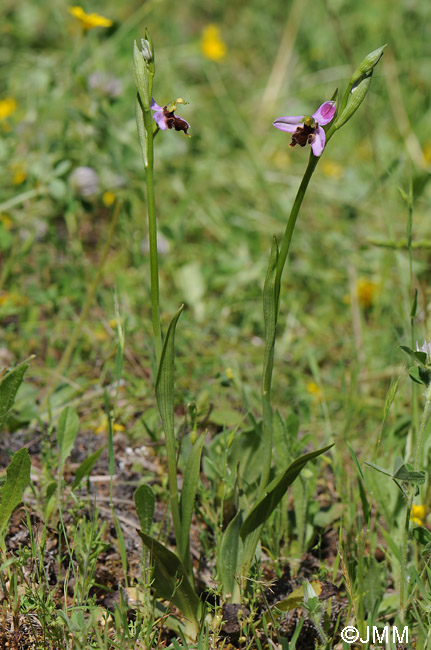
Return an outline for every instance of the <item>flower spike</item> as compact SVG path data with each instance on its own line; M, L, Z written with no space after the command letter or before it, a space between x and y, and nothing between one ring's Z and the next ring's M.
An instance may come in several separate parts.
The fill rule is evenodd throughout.
M332 121L336 111L336 101L326 101L318 108L312 116L303 115L301 116L290 116L277 118L272 124L280 130L288 132L292 134L292 139L290 145L292 147L298 144L303 148L306 144L310 144L314 155L318 157L322 154L325 144L325 130L321 127Z

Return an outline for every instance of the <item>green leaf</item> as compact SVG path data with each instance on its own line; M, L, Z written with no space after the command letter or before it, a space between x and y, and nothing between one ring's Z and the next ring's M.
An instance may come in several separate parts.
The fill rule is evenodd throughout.
M192 571L189 548L189 535L194 507L194 503L199 481L202 449L205 441L205 434L202 434L195 442L189 457L184 473L183 487L181 493L180 506L181 528L181 538L180 547L182 550L182 555L181 559L189 577L192 573Z
M0 379L0 429L2 429L13 405L17 392L23 381L25 373L29 366L29 365L25 363L19 365L11 370Z
M422 366L426 366L427 355L425 352L419 351L415 351L410 348L407 346L400 346L401 349L410 357L417 363L421 364Z
M64 408L60 416L57 429L57 440L59 448L59 473L61 474L66 458L67 459L71 452L77 436L79 428L79 418L75 410L71 406Z
M425 545L431 543L431 532L427 529L426 528L421 526L418 526L413 529L413 536L418 543L422 545Z
M373 463L366 461L364 461L364 464L368 466L390 478L392 478L392 474L388 471L380 466L377 465Z
M241 539L240 532L243 520L242 512L238 511L225 530L222 537L220 549L220 555L218 559L217 566L224 596L236 603L239 598L239 586L237 580L242 564L242 555L243 543Z
M30 480L31 461L27 448L23 448L14 454L6 472L7 476L6 481L1 491L0 512L0 533L4 533L3 532L15 507L21 502L24 490Z
M134 497L135 505L141 528L143 532L147 534L150 532L153 521L155 502L155 498L153 490L150 485L142 484L135 490Z
M256 503L246 518L241 528L241 537L244 539L257 528L265 523L281 500L288 488L308 462L329 450L333 446L332 444L320 449L303 455L291 463L280 476L276 477L265 489L265 494Z
M89 456L80 464L75 473L75 477L73 482L71 486L73 490L76 488L84 477L88 476L105 448L105 445Z
M162 421L165 437L168 464L169 496L174 529L178 547L179 556L183 558L181 523L178 500L177 477L177 446L174 425L174 359L175 329L183 308L182 305L170 322L161 353L155 387L158 408Z
M176 459L176 443L174 427L174 355L175 329L179 318L183 309L182 305L171 321L165 338L162 351L156 380L155 389L158 406L163 425L166 438L167 453Z
M173 553L156 540L143 532L138 530L138 532L145 546L150 550L154 564L154 585L157 596L165 600L170 600L182 613L186 619L186 625L188 633L192 638L196 636L199 628L198 619L198 613L200 602L193 587L189 581L184 568L179 558Z
M134 72L135 81L143 106L146 110L150 110L151 97L150 90L150 77L147 62L144 57L135 40L133 50Z

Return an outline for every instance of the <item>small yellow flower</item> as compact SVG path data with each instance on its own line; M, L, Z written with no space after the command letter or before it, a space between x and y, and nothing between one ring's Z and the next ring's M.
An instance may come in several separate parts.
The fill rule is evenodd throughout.
M359 304L365 309L371 307L374 302L376 295L378 291L378 285L374 282L365 278L359 278L356 288L358 300Z
M108 418L105 416L99 419L99 425L94 426L93 430L96 435L99 435L108 432ZM125 426L119 423L114 422L113 427L113 432L121 432L125 431Z
M426 515L426 506L422 505L412 505L412 507L410 515L410 520L414 523L418 525L422 525L422 527L425 523Z
M200 44L203 55L208 59L215 61L221 61L226 55L227 47L220 35L220 30L218 26L213 24L209 24L204 28Z
M226 370L226 377L230 380L232 380L234 377L234 375L232 370L229 366Z
M17 107L17 103L15 99L11 97L7 97L0 101L0 121L4 120L14 113Z
M323 398L323 394L321 388L314 382L309 381L306 385L306 388L307 392L311 395L319 402L321 402Z
M5 230L9 232L12 228L14 223L10 216L4 213L0 213L0 222Z
M107 190L109 191L105 191L102 197L103 206L108 207L112 206L116 198L116 196L114 192Z
M96 27L108 27L112 26L113 22L112 20L100 15L96 13L87 14L80 6L72 6L68 8L69 13L79 20L80 24L84 31L90 30Z
M321 164L323 174L330 178L338 179L342 177L344 173L344 168L335 162L327 159L327 160L324 159Z
M431 164L431 142L427 141L429 142L426 142L423 148L423 154L425 161L429 164Z

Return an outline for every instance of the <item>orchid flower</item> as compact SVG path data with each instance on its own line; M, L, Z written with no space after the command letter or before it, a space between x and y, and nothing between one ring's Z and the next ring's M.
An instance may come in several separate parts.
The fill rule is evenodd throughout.
M292 139L290 145L292 147L298 144L303 147L308 143L312 148L313 154L318 157L322 154L325 144L325 132L322 126L328 124L334 117L336 110L336 101L325 101L312 116L305 115L301 116L290 116L277 118L272 124L280 130L292 133Z
M163 107L158 105L152 97L150 109L154 111L153 118L161 130L171 129L173 128L177 131L183 131L189 137L191 136L186 132L190 126L188 122L179 116L175 116L176 106L179 103L185 104L186 102L180 98Z

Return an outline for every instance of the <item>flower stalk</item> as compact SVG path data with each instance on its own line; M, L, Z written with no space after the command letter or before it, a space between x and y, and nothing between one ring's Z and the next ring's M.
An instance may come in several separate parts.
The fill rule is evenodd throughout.
M162 348L162 336L160 316L160 301L157 238L157 226L154 185L154 158L153 135L153 119L151 111L151 102L153 79L155 72L154 52L151 40L147 32L146 38L142 40L142 51L134 42L134 67L135 79L138 91L136 113L138 131L145 169L149 247L150 265L150 276L152 311L152 323L157 367L160 360Z

